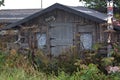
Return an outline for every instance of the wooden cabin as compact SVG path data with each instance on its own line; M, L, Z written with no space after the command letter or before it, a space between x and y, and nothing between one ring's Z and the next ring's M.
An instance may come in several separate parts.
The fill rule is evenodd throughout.
M17 30L18 30L18 37L21 39L15 39L22 44L27 45L30 47L32 45L31 50L32 48L39 49L44 49L46 52L46 54L51 54L57 56L64 51L68 49L73 46L75 46L80 50L88 50L92 49L93 44L102 42L106 42L108 37L106 32L105 31L107 28L105 24L107 20L107 15L94 10L90 9L80 6L72 7L74 6L67 6L60 4L57 3L47 8L37 12L27 17L5 27L1 29L2 31ZM113 28L117 31L114 34L113 42L114 41L118 41L119 43L119 34L118 34L120 29L119 27L115 27Z
M2 9L2 10L0 10L0 28L6 27L4 27L17 22L18 21L23 19L41 10L41 9ZM1 46L0 48L4 45L4 40L6 40L8 38L9 39L9 37L12 37L8 35L8 36L7 35L4 35L4 36L0 37L1 39L0 39L0 46ZM5 33L5 31L2 31L0 32L0 35L3 35ZM8 37L6 38L6 36ZM10 31L11 32L11 31ZM5 38L5 39L4 39Z

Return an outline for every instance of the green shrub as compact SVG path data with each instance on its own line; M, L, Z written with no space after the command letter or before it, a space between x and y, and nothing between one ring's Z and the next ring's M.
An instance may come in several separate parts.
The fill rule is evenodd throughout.
M46 56L42 53L36 54L34 58L35 63L36 67L36 70L33 66L30 61L31 61L28 57L21 54L10 54L0 53L0 80L119 80L120 73L114 73L107 75L103 73L102 69L99 68L100 66L107 65L110 63L115 61L117 59L111 59L112 61L107 60L106 58L102 59L100 59L102 63L95 63L94 59L95 61L96 59L94 53L87 51L85 55L87 54L89 55L84 57L86 58L82 59L81 59L72 55L73 53L64 54L64 55L52 58L51 60ZM91 61L87 61L90 59L91 59ZM118 60L117 63L119 62ZM105 62L107 63L104 63Z
M56 77L52 76L49 76L44 73L39 72L35 71L34 73L31 74L30 72L29 74L22 69L18 68L20 69L16 68L18 69L14 68L10 69L11 68L5 70L4 69L0 75L0 80L56 80L54 78Z
M108 76L110 78L108 79L115 80L120 80L120 73L118 72L114 73L113 73Z
M5 65L6 59L7 56L5 55L8 55L2 52L0 52L0 69L4 68L6 64Z

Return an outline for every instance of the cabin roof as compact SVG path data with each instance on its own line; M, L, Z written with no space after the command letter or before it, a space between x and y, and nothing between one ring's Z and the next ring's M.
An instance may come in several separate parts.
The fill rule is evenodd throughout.
M87 8L82 6L79 6L75 7L69 7L72 8L74 10L78 11L78 12L82 14L80 15L79 13L80 17L82 15L84 15L82 16L88 19L93 20L93 21L101 23L107 21L107 15L103 13L96 11L92 9Z
M16 27L19 25L20 25L28 21L41 15L45 13L49 12L53 10L58 9L66 11L70 13L77 14L75 15L81 16L87 19L100 23L106 22L107 18L107 15L94 10L80 6L75 7L71 6L67 6L57 3L56 3L51 6L45 9L39 11L33 14L32 14L29 16L23 19L18 21L3 28L4 29L8 29Z
M35 13L36 12L40 11L40 9L4 9L0 10L0 23L13 23L25 18L26 17L30 16L30 15Z

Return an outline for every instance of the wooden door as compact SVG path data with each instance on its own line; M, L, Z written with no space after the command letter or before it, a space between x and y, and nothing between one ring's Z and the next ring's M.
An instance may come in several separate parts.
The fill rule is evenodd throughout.
M52 47L51 48L51 53L56 56L58 55L67 49L71 48L69 47L73 45L73 32L72 25L70 24L62 24L58 23L60 24L54 24L54 27L50 29L50 33L51 41L50 42Z

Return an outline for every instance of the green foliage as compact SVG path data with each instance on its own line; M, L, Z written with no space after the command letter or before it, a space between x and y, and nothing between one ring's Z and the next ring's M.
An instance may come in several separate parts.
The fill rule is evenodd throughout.
M100 77L97 77L101 75L100 71L99 70L96 65L92 64L89 64L87 68L88 69L82 69L80 72L81 74L79 79L84 80L100 80ZM101 78L102 78L102 77L101 76Z
M14 69L8 68L4 70L0 73L0 80L55 80L55 77L52 75L47 75L43 73L35 71L35 72L31 74L30 72L29 74L24 71L25 70L18 68L20 69L12 68Z
M107 58L103 58L101 61L102 66L106 66L113 65L114 57L105 57Z
M8 53L0 52L0 70L7 69L8 68L12 68L10 69L15 68L21 68L27 72L27 73L31 73L34 72L34 67L33 66L28 59L27 56L25 56L21 54L12 54Z
M103 44L101 43L97 43L92 46L93 50L97 51L97 50L103 46Z
M120 17L119 13L117 13L113 16L117 19L120 20Z
M47 75L44 73L36 71L34 73L30 74L25 72L23 69L19 68L20 69L16 68L11 68L13 69L9 68L5 69L4 70L0 72L0 80L119 80L120 73L115 73L108 75L103 74L97 67L95 64L89 64L87 68L88 69L82 69L75 72L70 75L66 73L63 71L62 71L58 73L58 76L53 75L55 74Z
M96 10L104 13L107 13L107 8L106 10L107 5L107 1L106 3L107 0L78 0L81 1L85 1L85 7L88 7ZM113 0L114 2L114 6L115 8L114 13L114 17L119 20L120 18L119 11L120 13L120 0Z
M83 0L84 1L86 2L86 6L89 7L94 8L98 8L103 7L101 8L106 8L106 0ZM120 7L120 1L119 0L115 0L114 3L115 8L116 7ZM78 0L81 1L82 1L82 0Z
M109 78L112 80L119 80L120 78L120 73L118 72L114 73L113 73L109 75Z
M106 7L106 2L103 0L82 0L85 1L87 6L93 8L105 7L104 8Z
M56 80L70 80L69 77L70 79L70 75L66 74L63 70L62 72L59 72L59 74Z
M50 58L45 55L40 51L38 51L34 58L34 59L36 66L37 70L42 71L48 74L55 73L53 74L58 75L59 70L60 71L63 71L67 73L72 74L75 70L76 72L77 68L74 64L78 56L77 55L75 47L71 47L68 51L64 52L60 55L58 57L54 57L50 59Z
M4 6L4 0L1 0L0 3L0 7L1 5Z
M6 54L2 52L0 52L0 69L4 67L5 65L6 58Z
M111 65L109 66L115 65L119 65L120 61L119 51L119 47L117 44L113 44L113 52L112 57L106 58L101 57L101 58L97 56L98 54L97 52L98 48L103 46L95 45L96 51L86 51L80 52L83 54L83 58L79 57L78 56L77 50L73 47L65 52L65 51L60 55L57 57L52 57L51 59L44 54L42 53L44 52L38 51L38 52L34 54L34 58L31 54L31 56L27 56L20 54L14 53L14 51L8 54L8 53L6 54L2 52L0 54L0 80L119 80L120 73L114 73L107 75L104 73L105 69L106 66Z

